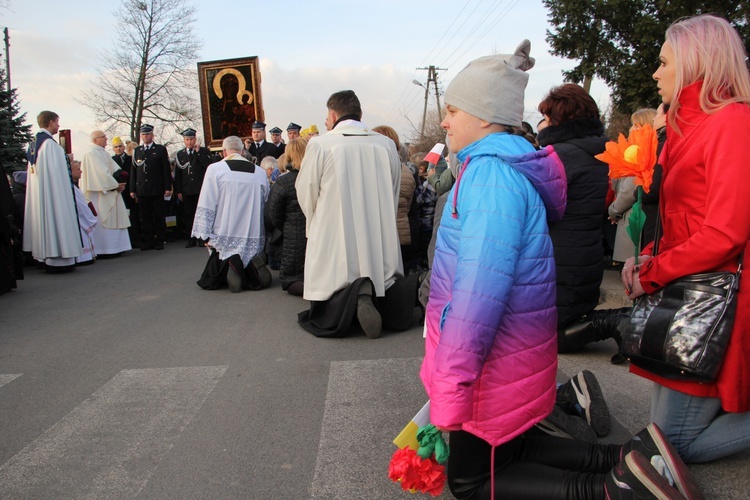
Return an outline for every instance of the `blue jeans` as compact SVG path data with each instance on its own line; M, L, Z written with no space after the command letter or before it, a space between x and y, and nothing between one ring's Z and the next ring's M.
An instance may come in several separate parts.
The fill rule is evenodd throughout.
M716 398L708 398L693 396L667 388L658 384L654 384L651 411L651 418L662 430L666 436L675 447L684 461L688 463L702 463L725 457L750 448L750 413L727 413L722 410L720 400Z

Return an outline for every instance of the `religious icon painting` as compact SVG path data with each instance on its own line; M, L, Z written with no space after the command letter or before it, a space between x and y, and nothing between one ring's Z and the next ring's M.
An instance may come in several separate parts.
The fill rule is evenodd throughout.
M244 139L250 137L252 125L255 121L264 121L260 85L261 81L258 56L203 62L197 64L198 70L204 133L207 148L220 150L224 137L235 135Z

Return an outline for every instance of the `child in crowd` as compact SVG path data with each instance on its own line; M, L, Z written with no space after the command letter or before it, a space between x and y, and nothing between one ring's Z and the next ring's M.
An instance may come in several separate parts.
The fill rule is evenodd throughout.
M445 92L446 118L442 121L452 152L457 153L460 169L444 210L438 232L426 318L426 352L420 375L431 401L431 423L450 434L451 455L447 469L449 489L458 498L556 498L563 499L642 498L645 493L679 499L678 491L650 465L653 456L662 455L675 485L689 498L699 497L699 489L676 453L653 424L625 445L598 445L540 434L532 427L550 414L556 399L557 350L554 253L546 222L561 218L566 206L566 181L563 165L551 147L538 151L525 139L512 133L512 127L521 125L525 89L534 59L529 57L530 43L525 39L512 55L493 55L474 60L455 77Z

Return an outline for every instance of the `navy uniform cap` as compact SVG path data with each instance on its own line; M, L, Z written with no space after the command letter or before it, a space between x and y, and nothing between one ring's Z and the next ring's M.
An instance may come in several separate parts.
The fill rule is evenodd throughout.
M268 131L272 134L281 134L282 132L281 128L275 127L269 130L271 131Z
M287 128L287 131L292 130L301 131L302 127L296 123L290 122L290 123Z
M152 133L154 129L154 128L152 125L148 124L143 124L140 128L140 133L145 134Z
M252 129L264 129L266 128L266 124L260 121L253 122Z
M180 133L184 137L196 137L196 130L195 130L191 128L188 128Z

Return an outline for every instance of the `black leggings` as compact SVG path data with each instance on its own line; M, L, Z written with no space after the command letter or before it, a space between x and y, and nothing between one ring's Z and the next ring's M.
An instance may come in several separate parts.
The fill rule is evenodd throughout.
M496 498L529 499L591 499L600 500L605 498L604 481L606 475L620 460L621 445L601 445L550 436L533 429L510 441L495 448L494 481ZM451 492L457 499L491 499L491 446L485 441L465 431L450 432L450 456L447 468L448 484Z

